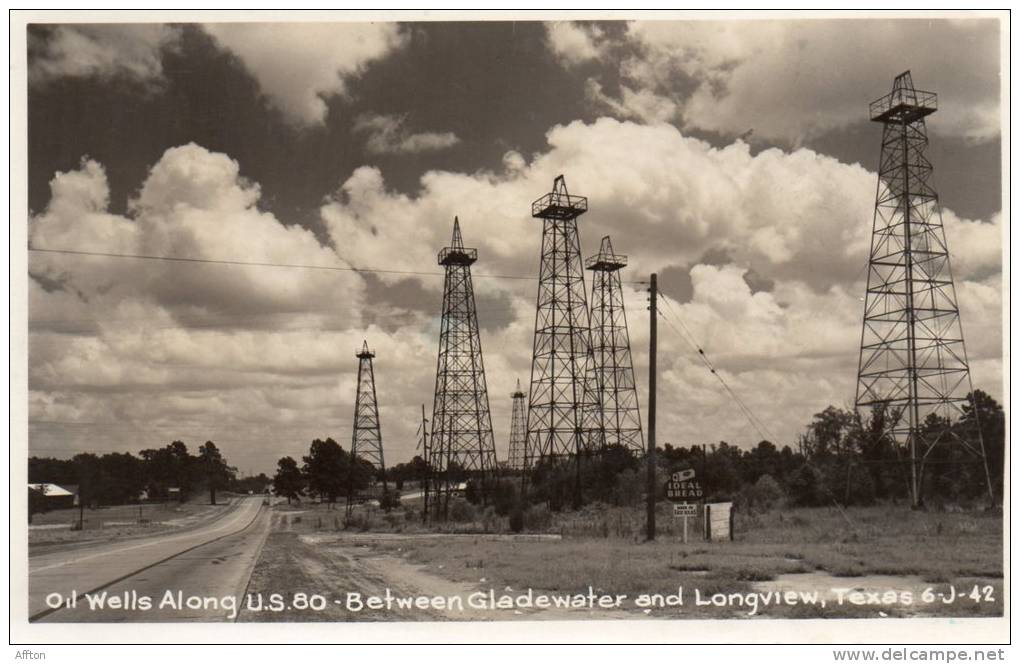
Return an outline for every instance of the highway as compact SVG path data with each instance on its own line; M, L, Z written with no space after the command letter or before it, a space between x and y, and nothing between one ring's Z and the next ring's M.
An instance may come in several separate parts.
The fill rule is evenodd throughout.
M41 554L29 558L29 620L75 622L168 621L228 621L234 618L228 597L239 603L269 528L269 509L263 509L261 497L242 499L233 509L207 524L186 531ZM47 596L57 592L65 598L65 604L56 610L47 603ZM203 605L188 607L186 599L198 597ZM125 606L110 606L110 597L119 597ZM77 604L68 607L66 599L77 593ZM149 597L152 607L146 608L142 597ZM101 608L97 601L101 596L107 599ZM93 607L86 594L96 603ZM167 590L173 600L167 601Z

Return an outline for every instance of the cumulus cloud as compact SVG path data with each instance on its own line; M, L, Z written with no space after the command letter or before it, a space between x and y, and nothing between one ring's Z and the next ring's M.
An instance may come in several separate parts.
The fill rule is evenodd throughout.
M548 190L555 175L566 172L568 184L592 198L592 211L582 219L584 236L594 239L615 231L625 234L616 244L641 247L641 270L650 271L673 265L691 265L708 250L726 250L733 260L754 267L768 278L810 274L818 288L853 279L866 259L874 192L874 176L863 169L805 149L787 153L774 148L752 156L748 145L738 142L721 149L684 135L669 125L646 126L604 118L590 124L576 122L548 131L549 150L524 167L519 165L503 173L481 172L472 174L430 171L421 178L421 191L414 197L388 190L379 169L364 167L356 171L323 209L323 217L335 238L355 238L358 255L377 264L395 262L404 270L434 262L433 252L448 238L447 221L459 214L467 241L474 237L492 271L531 268L540 237L529 232L539 223L529 218L529 202ZM392 255L392 246L402 246L400 255Z
M784 21L637 21L630 24L626 34L600 46L620 55L613 60L620 87L611 95L589 82L589 100L619 117L676 121L685 126L736 137L752 129L757 136L792 145L866 119L867 103L887 92L899 67L912 69L917 86L942 92L940 111L931 124L935 131L976 141L996 139L1000 127L998 22L994 21L883 21L849 19ZM567 66L575 64L583 49L571 49L564 53L552 48ZM912 54L909 62L902 61L904 51Z
M256 80L270 104L295 125L303 127L319 125L324 122L328 111L326 99L346 94L348 80L361 74L365 67L403 45L405 41L396 24L378 23L217 23L204 25L204 29L224 48L235 55Z
M625 279L639 279L651 272L680 271L690 278L692 295L672 301L676 310L737 390L760 413L767 413L773 434L790 443L812 415L828 404L852 404L876 175L857 165L849 165L804 148L791 151L772 149L755 154L741 141L720 149L685 135L669 125L646 126L604 118L590 124L576 122L548 131L549 148L526 164L516 152L506 157L503 172L452 173L433 170L422 177L420 190L413 196L390 190L378 168L357 169L321 211L341 254L405 270L434 269L435 251L448 242L450 219L459 214L466 243L479 247L478 273L533 274L540 241L539 222L530 218L528 203L547 191L556 174L565 173L571 192L589 196L590 212L581 218L582 252L593 253L602 234L613 234L616 250L631 256ZM960 293L973 293L964 309L965 328L975 337L975 382L996 391L1001 360L1001 305L994 297L1001 274L1001 219L965 221L946 209L944 219ZM699 440L722 438L750 442L759 433L727 412L732 405L714 378L673 330L670 334L666 402L691 405L678 406L667 434ZM478 291L512 289L513 301L522 303L513 323L530 332L534 285L475 279ZM627 296L636 362L646 367L647 324L643 315L646 294L633 286ZM525 332L514 346L505 340L496 354L510 365L528 361L530 337ZM421 285L439 297L440 279L422 276ZM407 276L381 275L392 285Z
M275 450L265 438L286 424L299 436L337 434L340 375L350 371L354 349L366 335L361 320L364 281L353 272L33 253L30 265L30 407L35 426L33 444L56 440L63 446L95 446L97 431L109 442L133 440L141 432L146 444L161 444L159 436L223 438L236 458L246 454L262 455L259 462L268 468ZM333 251L300 226L288 226L258 207L259 187L241 176L237 161L192 143L167 150L153 166L125 216L108 213L109 188L102 165L86 157L78 169L54 176L49 206L29 222L30 245L37 248L264 263L346 267ZM325 406L323 394L332 395L331 409ZM246 442L255 440L256 449L246 449Z
M572 22L551 22L546 25L546 37L548 48L566 63L575 65L599 58L603 53L599 43L604 39L605 34L597 25L584 25Z
M194 144L168 149L151 170L137 197L130 202L130 217L108 214L109 187L101 164L85 159L78 171L57 174L51 182L51 201L44 212L30 220L29 239L34 247L256 262L344 266L330 249L321 246L310 231L297 226L284 226L271 214L258 209L259 187L241 177L238 162ZM291 307L296 296L321 297L331 286L360 284L356 277L324 272L309 275L297 270L259 267L224 268L211 265L152 262L83 258L75 262L63 257L43 256L32 264L32 273L54 282L69 282L83 286L94 297L144 294L162 304L211 311L283 311ZM352 288L350 295L356 299L360 288Z
M602 84L594 79L587 79L585 87L585 97L599 107L607 110L614 116L627 119L635 119L648 123L663 123L671 121L679 112L679 104L672 99L656 93L650 89L635 90L625 85L620 86L620 98L604 92Z
M421 403L431 403L442 284L435 253L449 242L453 215L459 215L466 244L479 248L475 282L497 446L505 453L514 380L529 376L536 282L485 275L534 275L542 231L529 206L563 172L572 193L589 196L590 211L580 221L583 253L595 253L600 236L612 233L616 250L629 256L624 294L643 405L646 401L648 324L645 286L635 283L652 271L682 273L690 279L690 293L683 298L665 282L661 345L660 437L665 442L757 442L759 432L735 416L733 403L685 340L679 321L779 443L793 443L809 418L829 404L852 404L875 174L804 149L753 153L741 142L716 149L665 124L650 126L603 119L552 128L545 151L530 156L508 153L499 172L427 172L413 197L389 188L380 170L362 166L344 180L319 210L332 247L259 209L259 188L232 158L191 144L172 148L153 166L125 216L110 214L104 169L92 159L53 179L50 205L29 222L32 246L325 265L357 265L420 273L374 275L370 299L359 274L34 255L31 262L30 402L33 442L51 440L83 447L116 440L128 448L215 436L230 458L242 457L266 470L283 454L300 455L315 435L348 441L357 363L354 354L364 338L377 350L376 372L387 457L392 464L412 456ZM1002 368L1001 219L963 220L946 210L945 220L976 385L998 396ZM45 422L101 422L102 427L48 424ZM400 292L413 292L413 302L398 302Z
M405 126L405 118L391 115L364 114L358 117L354 125L354 131L368 135L366 147L370 154L409 154L446 149L461 141L453 132L432 132L410 133Z
M666 299L660 341L664 380L671 394L683 396L685 407L662 409L668 428L682 443L703 440L754 441L763 435L792 443L792 437L823 404L843 406L852 401L856 365L855 347L859 342L860 308L856 297L840 285L820 294L798 282L783 282L772 292L752 292L743 277L745 270L734 265L714 266L698 264L690 270L694 294L687 303ZM742 417L734 417L737 406L684 340L687 335L712 361L720 374L763 423L762 431ZM712 433L705 436L708 421Z
M121 76L143 83L156 83L163 77L162 52L164 48L176 46L180 33L176 28L155 24L116 24L92 25L60 25L47 32L30 31L29 79L38 83L61 77L92 77L109 78Z
M296 127L322 125L328 112L327 99L347 94L347 82L361 74L368 65L404 45L405 40L395 23L214 23L201 26L220 48L232 53L258 83L268 102ZM60 25L50 30L30 31L29 73L31 82L42 83L61 77L122 77L150 85L159 83L163 77L163 54L165 49L178 47L180 40L180 27L155 24Z

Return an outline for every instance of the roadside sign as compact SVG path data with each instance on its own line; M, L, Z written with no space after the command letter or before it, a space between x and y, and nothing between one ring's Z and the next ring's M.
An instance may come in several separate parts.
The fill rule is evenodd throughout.
M693 480L695 476L695 469L686 469L674 472L673 472L671 476L671 480L677 482L681 482L689 480Z
M703 492L699 482L693 479L677 481L672 478L666 482L666 498L673 502L686 502L690 500L700 500L703 496Z
M690 503L679 503L673 505L673 515L675 518L686 517L693 517L697 516L698 509L698 505Z
M733 540L733 503L728 501L723 503L714 503L705 505L705 516L704 521L705 539L709 541Z
M680 518L683 522L683 541L685 545L688 540L688 518L697 516L698 509L698 505L690 503L679 503L673 505L673 514L674 518Z

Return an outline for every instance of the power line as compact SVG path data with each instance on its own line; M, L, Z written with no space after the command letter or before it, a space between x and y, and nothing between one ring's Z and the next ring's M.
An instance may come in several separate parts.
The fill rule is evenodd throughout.
M256 261L245 261L229 259L214 259L191 257L151 255L50 248L28 247L29 252L95 257L210 264L236 266L263 267L336 271L360 273L394 274L398 275L443 277L445 273L436 271L422 271L344 266L313 265L296 263L280 263ZM481 278L528 281L538 281L538 276L473 273L472 277ZM638 285L646 283L642 281L634 281L626 283Z
M666 306L686 333L681 333L663 313L660 309L660 315L666 323L692 347L712 374L718 379L748 420L764 440L776 441L775 436L767 435L768 429L760 419L756 417L750 409L730 387L716 369L701 347L697 344L689 330L669 303L669 297L664 297L660 300L665 302ZM822 490L829 495L836 507L850 526L855 529L854 524L841 505L838 498L824 481L821 486ZM818 472L821 470L804 454L804 463Z
M683 330L678 329L661 309L659 315L696 353L702 362L717 379L760 436L764 439L771 440L775 438L762 421L750 409L747 405L729 385L694 338L693 335L672 307L667 296L662 299L670 313Z
M355 267L356 266L335 266L236 260L228 259L214 259L190 257L152 255L105 252L65 249L29 247L30 252L83 256L176 262L257 267L264 267L369 273L392 274L414 276L429 276L442 277L445 273L434 271L421 271ZM538 281L538 277L519 275L507 275L478 273L472 276L497 279Z
M691 340L684 338L696 352L710 372L720 383L744 415L762 438L770 440L775 439L768 431L761 419L757 417L740 397L730 386L716 368L701 348ZM681 334L665 314L660 311L660 316L676 333Z

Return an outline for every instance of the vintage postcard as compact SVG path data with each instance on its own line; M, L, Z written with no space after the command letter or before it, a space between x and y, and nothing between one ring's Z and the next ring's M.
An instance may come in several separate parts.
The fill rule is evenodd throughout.
M511 13L15 12L12 16L12 244L11 631L15 643L551 641L799 643L1000 643L1008 640L1008 260L1004 260L1009 82L1008 13Z

